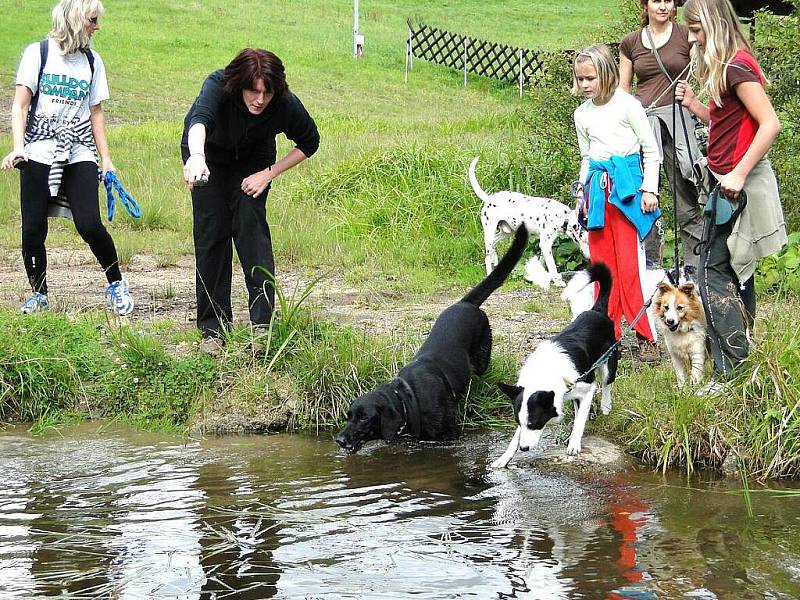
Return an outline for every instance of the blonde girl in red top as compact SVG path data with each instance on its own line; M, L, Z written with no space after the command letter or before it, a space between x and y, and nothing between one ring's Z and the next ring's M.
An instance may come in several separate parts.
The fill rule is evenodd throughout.
M692 112L709 125L708 167L724 194L735 201L746 197L746 203L739 216L725 224L716 224L706 215L698 281L705 306L716 378L698 393L719 393L722 388L720 381L729 377L732 369L745 360L749 351L749 331L753 325L756 307L753 279L757 260L780 250L787 240L786 231L776 178L766 155L780 130L780 123L764 87L766 82L737 16L729 0L687 0L683 15L694 45L693 53L697 64L696 74L702 94L708 97L708 105L701 102L686 83L677 84L676 97Z

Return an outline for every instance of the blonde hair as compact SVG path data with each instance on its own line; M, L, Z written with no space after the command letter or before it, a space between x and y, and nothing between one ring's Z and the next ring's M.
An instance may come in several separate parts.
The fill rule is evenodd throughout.
M688 0L684 7L683 17L688 27L699 25L705 34L704 50L699 50L696 44L692 49L692 58L696 65L695 73L702 89L719 107L723 93L727 88L726 70L730 62L739 49L745 49L752 53L752 48L742 28L738 17L729 0Z
M52 12L52 28L49 35L57 44L64 55L83 50L87 50L90 46L90 36L86 29L89 16L95 14L98 18L103 14L104 10L102 3L98 0L60 0Z
M609 47L604 44L596 44L580 50L576 55L573 64L573 81L572 94L577 95L581 94L575 70L578 64L586 62L591 62L595 69L598 79L598 93L594 100L596 104L604 104L609 101L614 94L619 84L619 70L618 65Z

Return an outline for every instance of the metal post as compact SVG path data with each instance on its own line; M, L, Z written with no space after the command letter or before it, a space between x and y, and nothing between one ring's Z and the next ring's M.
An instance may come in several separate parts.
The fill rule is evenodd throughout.
M464 80L463 84L465 88L467 85L467 58L468 38L465 37L464 40L463 64L464 74Z
M360 34L359 29L359 0L354 0L354 15L353 38L353 56L360 59L363 54L363 35Z
M524 81L523 66L523 50L521 47L519 50L519 90L520 98L524 97L523 96Z
M409 62L411 53L411 30L409 26L408 34L408 38L406 43L405 64L405 69L404 82L407 83L408 79L409 66Z
M413 33L411 27L409 27L409 69L413 71Z

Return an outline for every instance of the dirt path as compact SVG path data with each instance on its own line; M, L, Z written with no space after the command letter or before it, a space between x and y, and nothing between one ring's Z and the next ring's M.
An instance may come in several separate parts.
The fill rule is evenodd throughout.
M460 297L466 290L456 289L415 303L397 293L382 293L356 288L346 283L341 273L333 273L314 287L309 302L323 314L343 324L351 324L373 335L385 335L403 332L423 334L441 311ZM557 290L544 291L528 285L516 290L501 289L488 299L484 307L492 323L496 348L522 357L544 339L566 323L566 308L562 309ZM125 271L137 304L131 320L167 319L192 327L195 317L193 256L184 257L174 266L158 266L154 256L136 255ZM89 249L72 250L50 249L48 253L48 278L50 303L54 309L76 313L104 308L104 280ZM0 263L0 305L16 311L28 291L21 259L17 253L8 252ZM312 277L297 272L281 270L278 275L280 284L288 295L295 289L302 291ZM234 292L235 320L246 320L246 298L241 276L235 271ZM551 312L564 316L554 318L522 310L524 305L530 302L560 306Z

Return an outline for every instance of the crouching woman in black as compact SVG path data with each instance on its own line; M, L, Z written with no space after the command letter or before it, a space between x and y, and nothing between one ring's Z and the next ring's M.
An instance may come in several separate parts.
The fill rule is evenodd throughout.
M209 74L185 119L181 146L184 178L191 190L196 268L197 325L203 334L205 349L221 346L223 332L231 323L232 239L240 259L249 296L250 322L255 326L269 324L274 306L274 262L270 232L266 217L266 203L271 181L315 153L319 145L319 136L315 123L299 100L288 88L283 64L275 54L264 49L243 49L225 68ZM282 159L276 162L276 136L281 132L296 144Z

